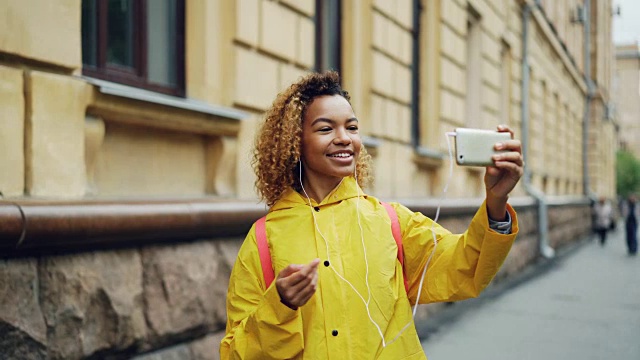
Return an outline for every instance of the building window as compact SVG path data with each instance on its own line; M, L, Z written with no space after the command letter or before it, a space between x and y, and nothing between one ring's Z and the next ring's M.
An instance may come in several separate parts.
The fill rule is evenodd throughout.
M412 60L411 69L412 73L411 106L411 136L412 144L415 148L421 146L420 131L420 63L420 40L421 24L420 22L422 9L421 0L413 0L412 5L412 20L413 24L412 39Z
M467 50L466 67L466 122L468 127L482 127L483 123L482 118L481 85L482 78L481 35L481 20L478 12L469 6L468 13L466 46Z
M316 52L315 69L319 72L329 70L341 71L341 0L326 0L322 1L316 1Z
M550 152L553 148L550 146L545 146L546 143L547 131L551 117L549 111L549 94L547 82L543 80L541 82L541 93L539 101L540 103L540 114L537 125L538 129L537 135L533 136L531 142L536 141L532 146L539 150L536 155L532 155L538 157L538 169L544 169L544 164L549 164L551 160L550 156L554 155Z
M502 123L511 126L511 67L512 66L511 59L511 50L509 44L503 41L502 43L501 56L501 62L502 66L501 73L501 117Z
M120 83L176 96L184 96L184 0L156 0L152 2L147 0L82 0L82 48L83 74L88 76Z

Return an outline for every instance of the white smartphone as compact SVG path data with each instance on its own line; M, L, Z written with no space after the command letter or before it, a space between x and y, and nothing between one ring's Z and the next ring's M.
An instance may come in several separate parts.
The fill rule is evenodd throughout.
M492 157L493 155L505 151L496 151L494 147L496 143L510 140L511 136L509 132L500 132L489 130L465 128L457 128L455 132L456 154L456 164L463 166L492 166L494 163Z

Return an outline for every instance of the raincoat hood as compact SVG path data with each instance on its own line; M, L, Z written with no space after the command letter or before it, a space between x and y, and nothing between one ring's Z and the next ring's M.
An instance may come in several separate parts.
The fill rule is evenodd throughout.
M307 199L304 193L301 194L291 187L286 190L281 197L269 210L270 212L274 211L290 209L296 207L303 206L308 207L310 202L312 207L328 205L338 203L344 200L355 198L359 195L365 199L368 197L358 185L353 176L349 176L344 178L319 204L312 198Z

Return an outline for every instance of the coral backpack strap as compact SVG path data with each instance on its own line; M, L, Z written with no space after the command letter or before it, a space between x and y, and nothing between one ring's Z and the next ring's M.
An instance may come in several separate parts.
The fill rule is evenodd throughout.
M265 223L266 223L266 215L257 221L255 229L257 245L263 274L266 286L268 289L275 277L274 271L272 265L271 257L267 239Z
M404 261L404 256L402 238L401 230L397 214L394 208L388 203L380 202L384 207L387 212L389 217L391 221L391 225L392 233L397 245L397 257L402 267L404 284L407 294L409 290L409 286L405 270Z

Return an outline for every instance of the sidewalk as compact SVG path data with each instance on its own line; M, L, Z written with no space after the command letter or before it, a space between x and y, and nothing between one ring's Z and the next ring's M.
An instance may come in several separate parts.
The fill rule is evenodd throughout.
M609 234L607 244L602 248L595 239L581 244L533 272L538 272L528 280L506 289L489 291L478 298L453 305L448 311L449 315L435 316L436 329L431 329L423 345L429 360L462 360L466 359L517 360L539 359L552 360L582 360L595 359L640 360L640 255L633 257L627 256L623 225L617 231Z

